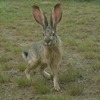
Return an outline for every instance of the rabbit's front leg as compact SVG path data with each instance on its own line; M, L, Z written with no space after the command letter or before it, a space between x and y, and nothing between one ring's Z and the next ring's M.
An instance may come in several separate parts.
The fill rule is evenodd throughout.
M60 87L58 81L58 77L59 65L57 65L53 66L55 65L51 66L51 69L53 73L53 78L54 90L59 91L60 89Z

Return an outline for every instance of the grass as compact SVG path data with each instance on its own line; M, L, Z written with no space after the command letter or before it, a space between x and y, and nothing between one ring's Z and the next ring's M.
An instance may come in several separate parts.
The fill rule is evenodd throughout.
M72 97L71 96L67 96L59 95L55 94L57 95L52 95L43 97L42 100L72 100Z
M0 57L0 62L7 62L12 59L9 55L4 55Z
M20 87L25 88L26 87L30 87L31 85L31 81L30 81L25 78L20 78L16 80L16 82L19 88Z
M15 48L17 47L13 48L12 47L12 52L17 55L20 54L21 54L22 51L21 48Z
M68 93L68 94L72 96L76 96L82 94L82 93L84 89L84 85L82 84L71 84L70 86L69 84Z
M7 63L3 63L5 64L2 64L2 70L5 71L11 70L12 66Z
M97 61L95 62L90 66L95 70L99 70L100 68L100 62L99 61Z
M85 59L95 59L96 57L95 53L90 52L85 54L84 53Z
M25 63L21 63L19 66L19 70L22 72L26 69L27 65Z
M32 87L34 91L35 88L35 92L39 94L43 94L50 93L50 88L49 84L45 81L47 80L41 79L39 78L41 77L34 76L32 79L32 81L30 81L25 78L21 77L16 80L16 82L18 86L19 87L23 88L28 87Z
M40 78L40 77L37 77L33 78L33 87L37 93L41 94L45 94L50 93L50 88L51 88L46 80Z
M15 98L12 99L18 99L14 94L9 91L17 90L16 91L16 95L20 97L21 96L23 100L29 100L29 96L36 96L40 96L40 100L42 99L45 100L72 100L72 95L76 98L82 94L82 98L91 96L92 97L97 95L89 94L88 90L93 92L90 87L89 89L90 83L90 81L86 81L89 77L91 81L93 76L95 76L94 83L96 78L99 74L100 68L100 16L100 4L99 0L95 0L90 2L80 2L73 0L39 0L0 0L0 83L2 83L2 85L0 89L0 97L4 95L3 91L8 94L9 94ZM59 76L60 78L59 82L61 86L65 88L65 90L62 89L62 92L58 92L55 96L55 92L51 90L53 86L53 82L52 84L51 81L46 80L38 75L39 73L35 75L32 76L32 82L28 81L25 77L23 77L26 66L25 62L21 58L21 54L24 48L29 45L36 41L40 40L44 37L40 34L43 32L42 27L33 20L32 11L32 5L34 4L39 5L46 15L50 18L51 11L53 6L59 2L62 4L63 14L62 20L59 25L58 23L57 30L57 31L60 36L61 37L64 49L64 55L63 59L64 61L61 65L62 72ZM86 84L84 84L78 83L77 80L81 81ZM93 69L92 75L90 78L91 69ZM83 93L85 88L87 92L86 94ZM28 89L27 92L26 92L22 89ZM100 84L100 79L99 77L97 82L99 82ZM70 62L73 65L69 65ZM22 96L23 94L27 97ZM10 79L11 77L11 81L9 81ZM17 83L17 88L16 86ZM29 91L29 95L28 94Z
M5 79L4 74L3 76L0 72L0 83L4 83L5 81Z
M79 78L82 77L82 76L79 71L75 70L70 66L67 67L70 67L66 70L68 71L66 71L61 75L60 76L60 81L65 82L69 82L74 81Z
M11 78L8 76L7 76L2 72L0 72L0 83L2 84L11 82Z

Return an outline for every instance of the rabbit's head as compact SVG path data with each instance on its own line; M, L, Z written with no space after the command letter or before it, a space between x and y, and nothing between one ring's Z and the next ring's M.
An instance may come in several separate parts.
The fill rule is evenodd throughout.
M37 22L42 25L44 30L43 34L44 38L44 45L47 46L53 46L57 44L57 39L58 39L56 31L56 27L57 25L60 21L62 17L61 5L60 4L56 4L53 9L51 15L50 19L50 23L49 25L47 19L45 15L39 7L34 5L33 8L33 15L36 21Z

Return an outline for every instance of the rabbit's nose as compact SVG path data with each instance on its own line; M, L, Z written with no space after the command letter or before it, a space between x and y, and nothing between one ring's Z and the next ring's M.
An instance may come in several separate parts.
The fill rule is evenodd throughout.
M50 45L51 44L51 40L50 39L46 39L45 42L46 45Z
M50 41L51 42L50 38L49 40L46 40L47 45Z

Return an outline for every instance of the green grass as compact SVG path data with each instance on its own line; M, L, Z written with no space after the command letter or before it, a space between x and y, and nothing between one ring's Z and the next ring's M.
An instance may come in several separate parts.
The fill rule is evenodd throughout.
M33 88L35 89L36 93L43 94L51 93L50 92L51 88L48 82L46 82L48 81L43 79L42 77L42 79L39 77L37 77L33 76L36 78L33 78Z
M91 66L94 70L100 70L100 62L99 61L95 61Z
M27 78L25 78L21 77L16 80L16 82L18 86L19 87L23 88L28 87L32 87L33 91L35 88L35 92L41 94L45 94L50 92L50 87L48 83L47 84L46 80L40 79L39 77L35 76L32 78L32 81L27 80Z
M69 85L68 91L67 89L69 95L74 96L76 96L82 94L82 93L84 89L84 85L82 84L78 84L80 83L76 84L73 84Z
M3 71L11 70L12 66L7 63L3 63L5 64L1 64L3 65L1 66Z
M10 56L5 54L6 55L1 56L0 58L0 62L6 62L12 59Z
M16 82L19 88L20 87L22 88L29 87L31 86L31 81L30 81L25 78L20 78L16 80Z
M5 76L0 73L0 83L4 83L5 81Z
M43 97L42 100L72 100L72 97L70 96L58 95L60 94L56 95L58 94L54 95L51 95Z
M21 48L17 48L19 47L15 48L17 47L13 48L12 47L12 52L15 54L21 54L22 51Z
M2 72L0 72L0 83L2 84L11 82L11 78L8 76L7 76Z
M77 80L84 82L86 77L88 77L91 81L95 74L94 82L96 82L96 80L99 74L100 66L100 11L100 2L99 0L95 0L90 2L78 2L81 0L41 0L0 0L0 83L2 83L2 85L0 89L0 97L4 95L6 99L7 99L3 92L1 92L5 90L5 94L11 93L9 95L14 96L14 100L19 98L15 97L15 94L8 92L12 90L12 92L16 90L16 95L21 96L23 100L27 99L28 100L30 99L25 97L28 96L39 96L41 100L72 100L73 95L76 99L79 95L81 99L81 95L82 93L82 98L90 96L93 97L91 94L88 94L88 90L94 92L89 88L90 84L89 85L88 80L84 85L80 83L77 82ZM32 5L38 5L43 10L46 15L50 18L51 11L54 5L59 2L62 4L63 14L62 21L58 24L57 29L58 34L61 36L62 41L64 49L63 61L62 62L61 67L63 71L59 75L60 80L61 92L57 92L56 96L54 91L51 91L54 84L50 81L46 80L38 75L32 75L32 82L28 81L24 76L23 78L25 68L27 66L21 56L22 51L29 46L34 42L43 39L42 33L43 31L41 26L34 21L32 14ZM87 93L83 94L84 89L86 89ZM90 77L91 69L93 69L92 75ZM98 78L97 83L100 83L100 78ZM28 89L26 93L25 91L26 87ZM62 87L66 88L65 89L64 91ZM20 90L18 88L22 87ZM68 64L71 63L72 65ZM24 94L25 96L22 95Z
M100 60L100 55L96 54L98 53L91 52L88 52L84 53L85 60L86 59L95 59Z
M63 73L60 73L62 74L58 77L60 77L60 81L65 82L69 82L74 81L79 78L82 77L82 76L78 70L74 70L71 66L67 66L70 68L66 69L68 70Z
M26 69L27 65L25 63L21 63L19 66L19 70L22 72Z

